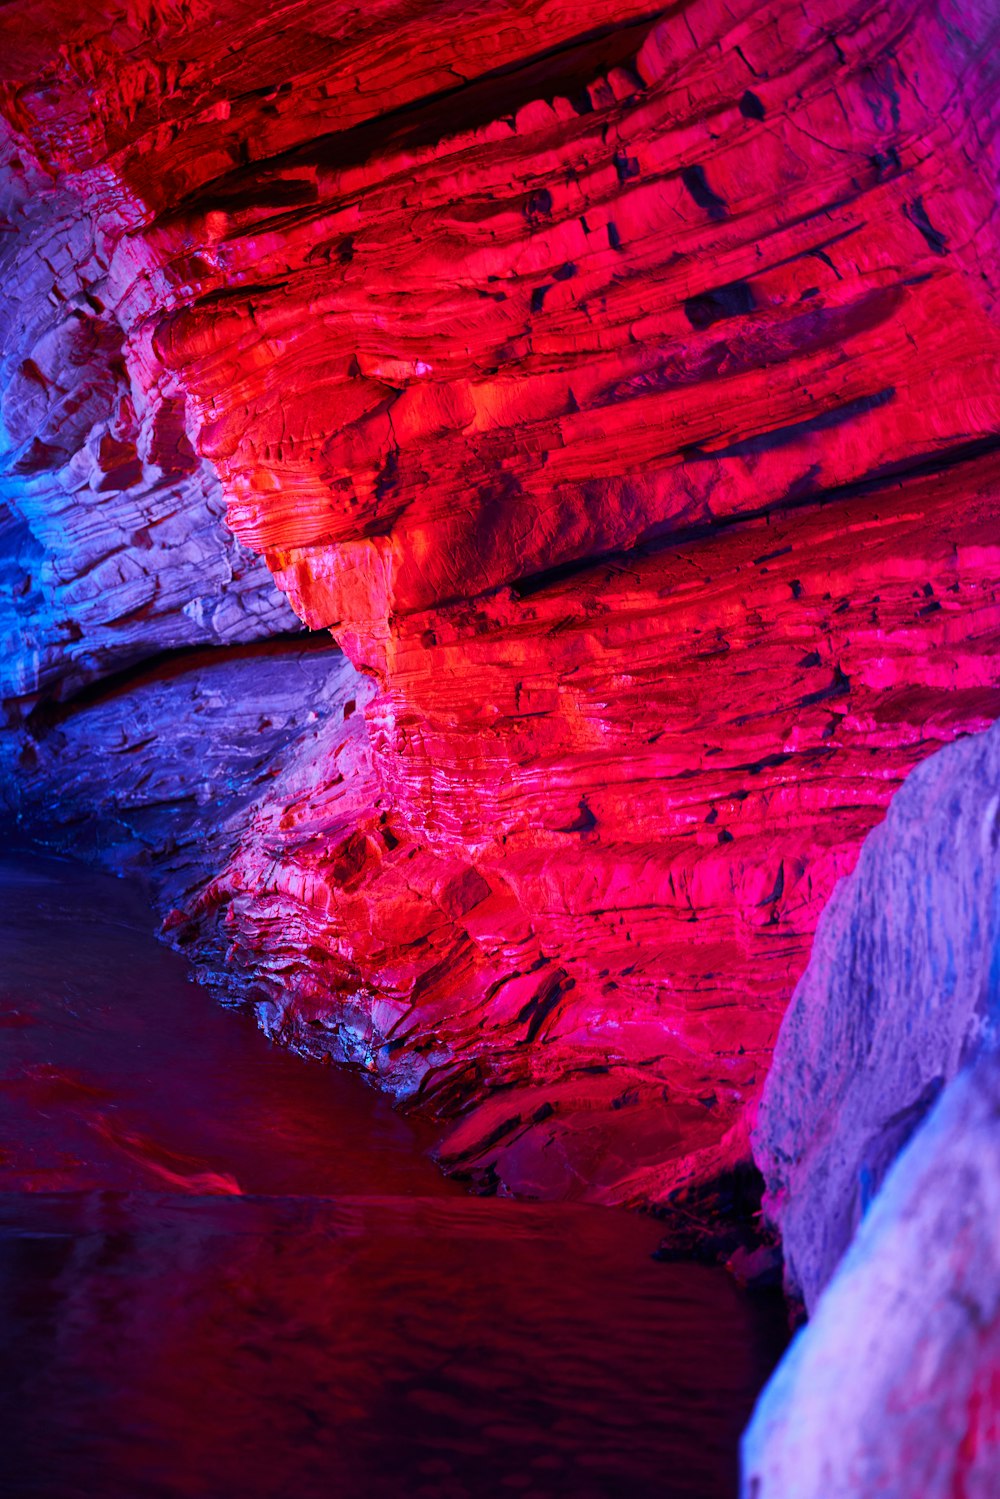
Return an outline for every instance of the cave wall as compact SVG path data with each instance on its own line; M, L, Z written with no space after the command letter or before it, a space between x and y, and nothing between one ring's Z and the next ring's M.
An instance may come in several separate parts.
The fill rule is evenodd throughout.
M753 1151L768 1184L768 1212L781 1230L788 1285L812 1310L874 1200L891 1165L952 1079L981 1055L997 1051L1000 1030L1000 724L948 747L917 768L894 799L884 822L870 833L853 874L839 886L820 923L809 964L785 1017L763 1094Z
M194 453L185 430L179 402L163 403L154 421L143 423L144 392L129 372L122 327L108 290L108 257L91 215L76 190L41 165L29 142L0 120L0 274L4 291L0 309L0 687L7 722L19 723L38 704L71 697L90 682L126 669L158 652L211 643L230 644L299 627L261 561L225 531L223 491L213 467Z
M1000 1396L1000 899L1000 723L946 747L912 772L822 916L808 966L783 1021L760 1107L752 1148L768 1185L764 1208L781 1235L787 1288L803 1300L810 1316L761 1396L743 1444L745 1499L775 1496L988 1496L997 1486Z
M44 819L48 785L64 781L54 822L78 830L82 806L132 804L115 763L93 750L114 714L161 798L186 791L169 714L137 737L129 692L34 712L89 679L174 646L249 640L289 628L255 551L307 625L332 630L349 661L328 660L339 690L301 678L332 736L319 753L312 727L282 741L281 766L183 883L160 875L171 934L239 992L254 992L271 1033L307 1050L360 1064L397 1095L447 1121L441 1159L487 1188L618 1201L655 1200L745 1153L747 1123L823 904L902 779L928 752L998 717L1000 397L996 301L997 19L992 5L693 2L653 13L638 4L278 3L252 15L234 0L135 0L126 5L15 1L0 12L0 111L8 128L9 280L24 303L3 346L13 570L23 580L11 633L20 665L6 694L22 817ZM259 686L264 717L281 657L268 656Z

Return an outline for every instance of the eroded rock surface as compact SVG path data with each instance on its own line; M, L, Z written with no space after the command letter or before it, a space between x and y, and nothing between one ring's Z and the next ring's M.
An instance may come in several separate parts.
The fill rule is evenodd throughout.
M171 927L179 912L229 860L259 811L285 793L289 764L298 758L307 764L321 760L328 739L332 757L343 752L356 697L367 687L327 636L185 652L93 688L70 703L35 711L30 731L0 735L0 810L39 841L145 882ZM218 979L224 969L225 935L220 949L202 948L207 976Z
M88 682L126 668L156 653L203 643L232 643L298 627L261 563L225 530L223 492L213 467L195 454L185 432L183 405L169 402L143 430L144 391L127 366L122 328L109 290L107 253L91 215L77 193L37 161L28 143L0 121L0 270L4 291L0 306L0 477L0 693L8 722L21 720L39 701L72 694Z
M945 748L913 772L890 806L886 821L869 835L852 876L837 889L819 924L811 959L782 1026L762 1100L753 1151L769 1186L769 1212L781 1229L788 1280L811 1308L832 1273L896 1155L960 1066L1000 1038L1000 727Z
M954 1499L992 1499L1000 1463L1000 1057L993 1051L955 1078L893 1166L839 1268L763 1394L743 1443L743 1499Z
M700 0L654 15L631 0L413 6L284 0L252 15L236 0L14 3L0 13L0 112L92 236L134 419L87 438L87 469L179 461L197 533L219 499L240 542L260 551L303 620L332 630L365 683L331 745L292 754L219 866L175 913L174 932L217 955L223 930L233 981L263 984L274 1034L365 1066L398 1095L450 1122L442 1158L488 1188L630 1201L655 1199L746 1154L746 1120L822 905L905 774L930 751L998 716L1000 435L996 293L997 19L993 5ZM200 611L221 640L261 631L254 572L238 566ZM118 571L140 550L130 469L108 502L127 536ZM66 531L65 487L44 479L53 533ZM35 412L38 381L20 371L13 406ZM27 750L53 766L40 719ZM198 551L176 543L181 572ZM87 510L74 488L71 524Z

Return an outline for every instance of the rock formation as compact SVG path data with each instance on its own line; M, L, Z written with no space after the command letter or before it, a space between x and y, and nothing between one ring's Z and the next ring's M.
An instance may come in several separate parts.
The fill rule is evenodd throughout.
M885 822L869 835L852 876L838 887L820 922L810 962L783 1023L761 1104L753 1151L769 1185L768 1211L782 1231L787 1279L812 1310L895 1158L959 1068L1000 1040L1000 726L948 747L916 769L892 802Z
M178 646L248 641L289 627L244 547L260 553L302 620L333 632L350 663L287 642L287 671L319 717L304 726L272 653L260 657L262 717L278 701L275 776L245 786L179 881L165 851L169 929L294 1045L359 1063L399 1097L449 1123L441 1159L488 1190L654 1201L746 1153L746 1121L823 904L904 776L932 750L998 716L1000 403L996 296L997 18L992 4L700 1L653 13L633 0L431 4L284 0L250 13L241 0L13 0L0 11L0 110L8 129L9 272L24 303L3 364L13 492L6 563L23 594L11 610L19 659L6 696L24 816L46 807L44 777L66 792L46 816L67 828L96 801L132 819L138 788L105 753L117 711L137 783L195 797L170 724L123 691L70 701L81 682ZM249 716L240 702L230 740L238 782ZM184 687L180 740L201 722Z
M4 477L0 516L0 697L16 722L39 702L72 695L85 684L167 650L204 643L233 643L298 625L259 560L226 533L221 485L211 465L196 456L184 432L182 406L164 406L156 424L143 432L137 405L142 396L127 367L123 330L107 295L108 265L94 223L76 194L41 168L29 145L0 122L0 263L4 294L0 309L0 471Z
M1000 724L949 746L913 771L821 917L809 965L784 1019L760 1107L753 1151L767 1182L766 1208L782 1235L787 1283L804 1300L811 1317L762 1396L744 1443L744 1499L865 1499L869 1496L984 1499L995 1492L1000 1462L1000 1052Z
M993 1051L951 1082L925 1122L897 1160L806 1329L800 1333L761 1398L743 1444L743 1499L955 1499L992 1499L1000 1462L1000 1055Z

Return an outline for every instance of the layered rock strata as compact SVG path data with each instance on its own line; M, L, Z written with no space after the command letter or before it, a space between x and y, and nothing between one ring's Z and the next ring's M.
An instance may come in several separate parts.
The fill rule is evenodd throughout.
M328 636L181 652L94 687L68 703L34 710L30 730L0 735L0 813L34 840L143 882L167 920L198 893L231 858L260 807L288 793L290 766L297 760L306 765L345 755L360 680ZM225 971L226 940L220 932L221 946L199 948L206 978L217 980ZM240 998L246 990L223 984L223 998Z
M949 485L928 479L881 497L877 523L867 499L834 515L797 515L617 566L517 599L509 595L401 624L393 644L398 698L377 697L366 710L375 778L387 799L353 825L325 819L322 783L302 805L274 809L266 841L254 837L208 890L199 913L223 912L251 965L280 977L281 1028L291 1039L331 1012L330 975L337 974L350 1049L394 1089L446 1114L480 1101L445 1144L445 1158L524 1190L655 1197L694 1151L707 1150L739 1119L767 1065L774 1034L824 902L906 770L953 733L982 727L998 713L992 532L996 487L990 460L979 554L971 514L956 517ZM964 634L978 608L983 630L950 651L952 619ZM403 714L419 693L427 707L418 720ZM926 613L929 579L943 607ZM947 607L964 595L970 614Z
M450 1122L442 1159L488 1188L628 1201L656 1199L745 1152L745 1122L823 903L907 771L939 744L997 717L1000 388L996 312L996 16L989 6L693 3L653 15L637 4L371 5L286 1L250 18L235 0L97 6L17 0L0 14L0 110L60 192L72 193L102 255L102 303L113 310L143 458L164 434L225 501L235 535L261 553L304 621L332 629L363 680L324 750L305 739L212 873L170 918L175 936L226 958L232 983L259 985L274 1034L364 1067L400 1096Z
M212 466L194 453L185 431L182 404L168 402L144 431L142 417L144 390L128 369L123 331L108 292L108 259L95 224L82 198L36 161L27 142L0 123L0 270L4 291L0 306L0 477L0 696L9 722L19 723L37 704L72 695L85 685L164 651L210 643L234 643L299 627L261 562L225 531L222 488Z

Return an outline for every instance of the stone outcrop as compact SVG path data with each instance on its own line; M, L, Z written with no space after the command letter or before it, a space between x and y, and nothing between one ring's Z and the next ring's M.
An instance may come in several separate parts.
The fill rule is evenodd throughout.
M94 705L68 703L55 726L33 707L96 674L166 647L245 640L285 627L259 570L214 523L223 502L238 542L261 553L297 612L311 626L331 629L356 672L330 658L314 731L284 741L271 786L248 789L215 867L172 887L170 928L294 1044L361 1064L400 1097L448 1122L441 1158L486 1188L617 1201L658 1199L746 1154L745 1130L821 908L905 774L955 735L985 728L999 713L1000 382L997 378L995 6L701 1L655 14L632 0L451 5L282 0L249 17L243 0L14 0L0 11L0 113L41 185L10 200L11 252L35 267L32 234L56 233L86 308L10 347L12 464L37 463L11 516L21 546L71 553L59 578L94 575L94 600L61 646L55 623L10 690L26 798L82 756L62 805L122 785L86 747ZM171 736L155 728L131 763L186 785ZM59 407L85 329L79 433ZM89 515L117 536L106 576L94 571ZM64 617L55 582L31 619ZM118 695L124 742L133 742L134 710Z
M299 627L261 562L225 531L223 490L212 466L194 453L184 428L183 407L176 401L162 408L154 425L142 431L142 391L128 371L122 328L109 298L107 261L95 223L79 195L39 165L27 143L0 121L0 270L4 292L0 305L0 473L0 692L8 721L21 721L36 703L72 695L88 682L128 668L159 652L206 643L229 644Z
M94 687L68 705L50 705L34 713L31 733L0 735L0 812L48 845L146 883L163 914L179 912L230 859L255 819L282 797L292 798L292 764L315 765L342 757L346 763L355 700L366 686L328 637L313 637L189 651ZM225 972L226 934L219 932L220 947L203 944L199 954L210 980ZM236 999L245 989L230 981L221 992Z
M1000 724L952 744L914 770L863 847L853 874L838 886L820 921L809 964L782 1024L752 1141L766 1184L765 1210L781 1234L788 1287L803 1298L811 1316L762 1396L744 1441L744 1499L984 1498L994 1492L1000 1460L1000 967Z
M951 1081L914 1138L898 1157L806 1329L800 1332L762 1396L743 1443L743 1499L957 1499L987 1499L995 1493L1000 1454L1000 1057L994 1050Z
M768 1185L767 1210L782 1232L787 1280L811 1309L844 1253L893 1160L959 1067L1000 1041L1000 726L950 746L917 768L892 802L885 822L868 837L852 876L838 887L819 924L811 959L783 1023L761 1104L753 1151Z

